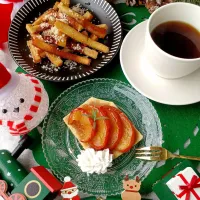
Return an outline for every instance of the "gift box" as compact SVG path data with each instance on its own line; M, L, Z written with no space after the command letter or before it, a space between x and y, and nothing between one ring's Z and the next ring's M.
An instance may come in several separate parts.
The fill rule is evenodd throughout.
M191 167L187 167L182 171L177 174L176 175L176 176L169 180L166 184L172 192L176 197L177 199L184 200L199 200L200 198L200 179L193 169Z
M196 162L192 162L188 160L186 160L177 165L172 169L165 175L164 175L162 179L156 182L153 186L153 191L155 192L159 199L164 200L176 200L178 199L176 195L171 191L167 184L167 182L171 180L178 174L184 170L189 167L193 169L197 176L199 176L199 174L197 170L196 169L197 164ZM187 195L185 195L181 198L185 200L186 196ZM185 186L185 185L181 183L181 186ZM181 199L180 197L179 199ZM191 198L189 199L191 200Z

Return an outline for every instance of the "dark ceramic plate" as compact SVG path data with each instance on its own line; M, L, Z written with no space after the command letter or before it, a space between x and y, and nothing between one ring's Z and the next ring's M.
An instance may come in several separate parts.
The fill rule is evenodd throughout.
M71 0L72 5L79 3L84 7L88 9L93 13L100 23L105 23L109 26L107 38L103 42L110 47L110 52L107 54L100 54L96 60L92 60L91 66L82 66L78 64L75 68L71 69L66 67L62 67L62 69L57 72L55 72L43 69L42 66L46 65L50 66L51 63L45 59L39 64L34 64L30 56L30 52L28 48L26 43L30 36L29 35L25 27L27 23L31 23L37 17L50 8L54 6L55 0L29 0L17 13L14 18L11 25L9 32L9 48L12 55L16 63L24 69L28 73L38 78L47 80L60 82L74 80L82 78L90 75L94 73L107 64L112 60L118 51L120 47L122 38L122 31L120 21L118 16L116 12L110 4L104 0Z

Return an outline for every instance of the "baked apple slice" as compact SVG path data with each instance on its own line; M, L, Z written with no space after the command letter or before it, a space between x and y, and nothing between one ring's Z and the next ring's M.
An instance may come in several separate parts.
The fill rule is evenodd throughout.
M129 151L133 146L135 142L136 138L136 130L132 123L124 113L121 113L120 116L122 121L123 127L123 135L121 139L116 148L116 150L123 152L123 153Z
M107 117L109 118L110 122L110 133L108 142L107 147L111 150L112 150L117 146L120 141L122 137L123 132L123 128L121 119L118 113L113 109L109 109L109 106L102 106L101 109L105 112Z
M110 130L110 123L109 119L103 109L90 105L84 105L83 107L89 114L90 112L90 118L92 118L94 122L94 126L95 132L94 137L89 141L90 146L96 150L101 150L105 148L106 148L108 141Z
M115 148L115 150L119 151L124 153L130 150L133 146L136 140L136 131L137 131L135 127L134 127L132 123L128 118L120 109L110 106L106 106L104 107L108 110L112 110L119 114L120 118L121 118L122 126L122 136L119 142Z
M91 140L94 136L95 132L94 122L95 123L93 119L89 117L88 118L89 114L85 109L81 108L76 108L70 113L68 121L69 125L70 125L75 128L77 135L79 141L83 142L87 142Z

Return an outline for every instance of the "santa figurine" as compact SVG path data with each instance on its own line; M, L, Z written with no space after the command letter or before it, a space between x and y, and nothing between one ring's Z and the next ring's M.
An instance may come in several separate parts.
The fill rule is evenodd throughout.
M80 198L78 194L79 191L78 190L77 186L76 186L71 182L71 178L67 176L66 178L65 176L64 183L65 181L63 188L61 190L61 195L63 198L63 200L80 200Z
M49 99L47 93L42 84L39 80L29 75L21 73L21 74L16 73L8 71L3 64L0 63L0 135L8 131L10 134L15 136L24 135L30 132L31 130L39 125L47 114L49 105Z

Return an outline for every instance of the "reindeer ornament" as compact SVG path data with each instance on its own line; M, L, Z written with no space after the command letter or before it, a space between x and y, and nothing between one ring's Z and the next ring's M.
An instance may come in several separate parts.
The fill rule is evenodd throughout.
M141 200L141 196L139 192L141 184L141 182L138 176L137 175L135 180L131 179L130 180L127 174L125 178L123 181L123 186L124 190L121 194L122 200Z

